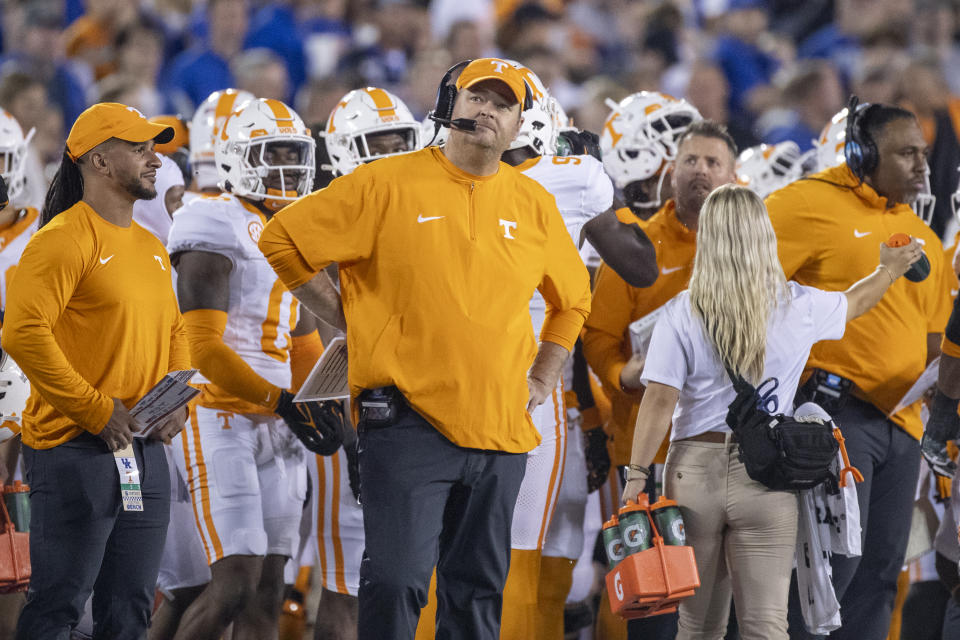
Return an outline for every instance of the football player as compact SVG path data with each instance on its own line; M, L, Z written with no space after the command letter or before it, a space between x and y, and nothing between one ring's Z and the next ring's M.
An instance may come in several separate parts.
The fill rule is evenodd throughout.
M702 119L697 109L685 101L658 92L642 91L629 95L618 104L608 99L607 104L612 110L605 123L600 142L604 166L620 193L625 204L639 217L646 219L653 215L665 201L672 197L672 191L668 177L670 164L676 158L678 137L689 124Z
M32 128L25 137L20 126L13 116L4 110L0 110L0 326L2 322L8 288L25 246L38 227L39 211L24 204L26 197L25 159L29 143L34 134ZM0 481L12 479L19 455L19 440L11 440L13 436L19 433L19 420L6 420L0 427L0 442L5 442L0 448L0 471L6 468L11 476ZM0 391L10 394L12 398L17 396L16 389L7 389L16 379L17 370L13 374L5 376ZM16 368L11 360L10 367ZM29 394L29 384L25 390ZM10 415L9 411L3 415Z
M315 501L313 521L317 528L316 534L322 590L315 626L317 637L344 640L356 637L360 564L364 549L364 535L362 510L353 491L349 473L353 452L346 446L331 457L315 456L315 464L310 465ZM421 149L420 126L404 103L392 93L375 86L348 92L338 103L331 113L320 139L329 163L321 168L335 177L349 174L360 165L384 157Z
M299 305L279 280L256 245L262 228L273 213L309 191L314 173L314 142L299 116L279 100L256 99L243 104L219 124L213 157L223 193L195 199L176 213L167 244L176 270L178 299L187 326L192 362L205 379L183 441L189 491L211 572L210 582L182 617L176 639L218 639L232 622L236 638L261 638L275 635L284 588L283 567L298 549L298 530L307 489L305 452L297 437L317 453L332 454L344 436L342 406L292 402L291 333L315 334L314 323L297 323Z
M36 130L32 129L25 136L20 126L11 114L4 110L0 110L0 172L6 185L6 194L0 214L0 323L2 323L2 310L5 306L7 289L23 250L27 242L38 227L39 212L35 208L27 206L24 202L26 195L25 162L28 146Z
M28 145L35 132L32 127L25 137L19 124L13 116L4 110L0 110L0 207L0 326L2 322L8 287L25 246L38 227L39 213L35 208L26 205L26 156ZM19 417L30 391L29 383L14 362L4 356L5 363L0 365L0 412L3 416L0 426L0 484L11 483L16 475L20 451L20 439L14 437L20 433ZM0 620L0 636L5 637L4 632L11 635L24 600L23 594L0 595Z
M619 103L607 101L612 110L606 121L600 137L600 146L604 167L612 179L625 206L619 206L598 216L584 227L585 236L596 247L599 243L597 235L604 232L609 238L607 251L600 255L607 264L631 286L640 287L650 286L658 275L652 245L637 220L650 218L672 194L668 176L677 152L677 140L688 125L701 119L699 112L688 103L657 92L642 91L629 96ZM635 247L641 248L644 252L639 255Z
M219 186L220 178L215 162L215 140L220 134L228 116L242 105L254 99L254 95L247 91L234 89L225 89L211 94L201 103L195 112L189 127L189 163L192 169L194 181L189 190L203 193L218 194L222 191Z

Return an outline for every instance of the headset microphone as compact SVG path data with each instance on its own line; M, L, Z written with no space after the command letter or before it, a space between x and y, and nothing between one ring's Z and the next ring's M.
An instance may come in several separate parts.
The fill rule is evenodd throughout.
M434 121L442 125L443 125L465 131L476 131L477 127L477 120L464 118L452 119L448 119L437 117L432 114L428 117Z

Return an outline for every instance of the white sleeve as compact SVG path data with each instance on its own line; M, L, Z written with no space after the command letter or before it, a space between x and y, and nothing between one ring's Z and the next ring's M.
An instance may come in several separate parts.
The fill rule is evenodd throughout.
M678 389L683 389L687 371L687 356L683 342L683 331L678 322L679 300L675 299L658 319L654 328L640 380L645 386L650 382L657 382Z
M235 267L240 251L233 224L224 211L208 202L195 201L189 205L182 207L174 214L167 242L167 250L170 255L185 251L200 251L221 254L231 260Z
M804 287L809 293L811 318L815 326L815 340L837 340L843 337L845 330L848 301L846 295L842 292L830 292L810 287Z
M588 165L589 170L587 184L584 193L583 209L590 219L610 209L613 203L614 189L612 182L604 170L602 163L591 156L582 156Z

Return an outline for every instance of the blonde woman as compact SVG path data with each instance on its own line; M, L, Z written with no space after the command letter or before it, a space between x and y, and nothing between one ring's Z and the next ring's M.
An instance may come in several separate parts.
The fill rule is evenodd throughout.
M723 363L755 385L772 376L780 383L774 391L780 412L791 414L795 392L812 344L820 340L842 338L846 322L868 311L922 253L916 240L899 249L880 245L878 269L843 292L828 292L786 281L777 256L776 239L762 201L750 189L727 184L709 194L699 217L698 242L689 288L670 301L655 328L642 377L646 388L637 420L624 500L635 497L644 487L650 463L671 422L673 429L664 474L664 495L679 502L685 522L687 541L694 548L702 586L680 605L678 639L722 639L733 594L743 640L787 638L787 599L797 528L797 501L794 492L773 491L748 477L724 419L735 394Z

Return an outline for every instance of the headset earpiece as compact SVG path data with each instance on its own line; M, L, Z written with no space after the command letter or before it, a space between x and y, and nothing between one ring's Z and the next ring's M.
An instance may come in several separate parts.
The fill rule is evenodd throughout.
M459 74L472 60L465 60L453 65L444 75L438 88L436 101L432 117L437 120L447 121L451 120L458 90L455 85L455 79Z
M876 105L868 103L860 103L856 95L852 95L848 104L847 123L844 147L844 154L847 165L860 181L875 170L878 163L878 152L875 142L862 125L863 120Z

